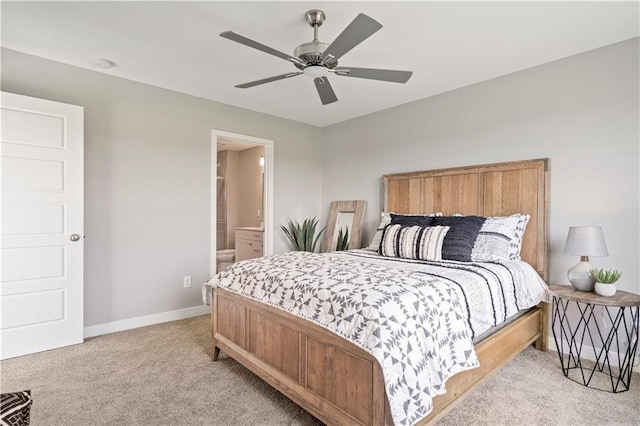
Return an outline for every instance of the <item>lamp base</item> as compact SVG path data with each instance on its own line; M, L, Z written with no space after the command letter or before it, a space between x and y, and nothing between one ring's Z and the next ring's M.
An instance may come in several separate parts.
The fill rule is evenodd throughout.
M591 277L590 272L592 268L589 262L585 261L581 261L573 267L568 271L567 276L572 286L577 290L581 291L590 292L594 291L595 285L595 280Z

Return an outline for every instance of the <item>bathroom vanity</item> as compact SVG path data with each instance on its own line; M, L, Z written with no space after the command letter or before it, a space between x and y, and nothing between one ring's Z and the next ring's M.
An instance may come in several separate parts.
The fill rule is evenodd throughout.
M240 227L235 229L235 239L236 261L240 261L264 256L263 255L263 244L264 228L258 227Z

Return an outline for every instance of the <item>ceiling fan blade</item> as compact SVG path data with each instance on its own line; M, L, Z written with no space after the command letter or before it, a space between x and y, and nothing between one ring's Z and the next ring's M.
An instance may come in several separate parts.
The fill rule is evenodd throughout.
M338 59L377 31L382 28L381 24L368 16L364 14L360 13L326 49L319 58L323 62L327 57L332 57Z
M288 78L303 74L303 72L294 72L271 77L263 79L242 84L234 86L237 88L248 88L263 84Z
M314 82L321 100L322 104L325 105L335 102L338 100L330 84L328 79L325 77L319 77L314 79Z
M400 83L406 83L412 75L411 71L388 70L382 69L359 68L349 67L337 67L334 71L336 75L343 76L377 80Z
M227 31L220 33L221 37L228 39L264 52L280 58L284 59L293 63L297 63L301 65L305 65L305 63L298 58L294 57L283 52L277 50L241 35L232 31Z

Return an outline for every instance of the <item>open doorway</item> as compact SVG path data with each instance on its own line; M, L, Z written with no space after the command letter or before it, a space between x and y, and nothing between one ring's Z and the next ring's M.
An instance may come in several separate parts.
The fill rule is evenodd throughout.
M224 269L234 262L267 255L272 253L272 242L273 154L273 141L224 131L212 130L211 168L211 258L210 267L212 275Z

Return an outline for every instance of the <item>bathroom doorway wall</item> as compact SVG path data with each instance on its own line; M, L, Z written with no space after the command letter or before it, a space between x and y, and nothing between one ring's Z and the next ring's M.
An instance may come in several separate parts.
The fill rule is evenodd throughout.
M270 140L213 129L212 133L211 152L211 244L210 267L212 276L217 272L217 254L218 250L235 248L236 230L262 228L262 252L255 255L267 255L272 253L273 247L273 150L274 142Z

